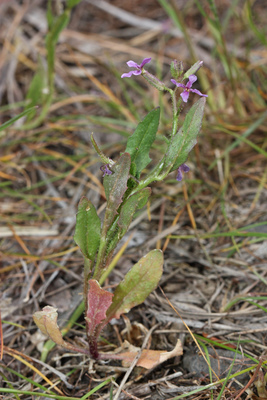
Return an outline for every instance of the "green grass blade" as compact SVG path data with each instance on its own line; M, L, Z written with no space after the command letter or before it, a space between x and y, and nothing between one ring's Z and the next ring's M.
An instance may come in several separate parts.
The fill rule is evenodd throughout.
M101 389L104 385L105 386L111 382L113 380L110 378L106 380L94 388L80 399L81 400L85 400L94 393Z
M7 121L3 124L0 127L0 131L2 131L11 125L18 120L24 116L28 114L37 108L36 106L23 111L23 112L14 117Z

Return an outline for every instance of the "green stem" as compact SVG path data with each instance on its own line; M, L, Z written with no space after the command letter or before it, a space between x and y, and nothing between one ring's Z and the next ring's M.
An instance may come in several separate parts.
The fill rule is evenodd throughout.
M165 156L164 155L155 168L148 175L145 179L140 181L137 187L133 190L131 194L134 194L142 189L146 187L154 181L160 181L164 179L169 173L172 167L172 165L162 174L160 174L164 165L164 160ZM179 116L181 109L182 103L182 99L179 99L177 105L176 98L176 89L173 90L171 89L166 90L170 93L172 104L173 119L172 123L171 138L177 133ZM172 140L170 140L169 145L170 147L172 144ZM167 148L166 153L167 154L169 148Z
M100 278L102 273L105 268L104 263L105 256L107 244L107 240L106 234L101 236L100 242L97 259L95 269L93 276L93 279L99 281Z

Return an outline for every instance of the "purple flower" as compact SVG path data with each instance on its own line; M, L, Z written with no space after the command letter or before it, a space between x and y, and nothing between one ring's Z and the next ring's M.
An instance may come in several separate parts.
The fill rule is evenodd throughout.
M189 97L189 93L192 92L196 93L201 96L204 97L208 97L208 95L202 94L199 90L195 89L191 89L192 85L196 80L197 82L197 76L195 75L190 75L188 79L188 81L186 85L182 84L183 83L178 83L173 79L170 81L178 87L182 87L184 90L180 95L182 98L183 102L187 102Z
M127 62L127 65L132 68L135 68L136 70L131 71L122 75L121 74L121 78L127 77L131 77L133 75L140 75L145 64L149 63L151 60L151 58L145 58L141 63L139 66L136 62L135 62L131 60Z
M103 177L106 175L111 175L112 173L112 171L110 171L109 166L108 164L105 164L101 166L100 169L103 173Z
M186 173L191 169L185 164L181 164L183 165L180 165L177 171L177 175L176 179L177 181L181 181L183 177L182 172Z

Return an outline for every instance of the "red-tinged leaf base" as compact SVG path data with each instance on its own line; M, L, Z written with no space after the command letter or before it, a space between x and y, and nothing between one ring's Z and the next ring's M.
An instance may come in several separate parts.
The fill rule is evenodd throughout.
M88 308L87 313L85 318L86 322L87 334L89 345L90 353L92 357L96 359L98 358L97 343L97 338L100 332L104 325L99 326L106 318L106 311L111 306L113 294L101 288L98 282L92 279L93 280L89 280L88 303Z

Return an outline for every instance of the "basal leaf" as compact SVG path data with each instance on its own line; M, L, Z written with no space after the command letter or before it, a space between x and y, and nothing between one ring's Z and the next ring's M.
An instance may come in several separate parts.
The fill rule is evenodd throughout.
M203 115L204 111L204 107L207 99L203 97L195 103L191 108L187 114L185 118L183 126L179 130L172 140L172 143L169 149L165 159L163 170L171 167L170 172L176 169L187 160L188 155L197 142L197 136L201 128Z
M105 234L112 223L117 213L117 211L123 199L123 195L124 195L127 189L127 183L129 175L130 168L131 162L131 156L127 153L123 153L120 157L118 161L111 167L112 175L106 175L104 178L104 187L107 199L107 204L103 226L103 233Z
M124 279L117 287L115 291L112 303L107 312L107 320L114 318L119 318L121 314L126 313L133 307L142 303L147 297L157 286L162 275L163 257L161 250L153 250L139 260L126 275Z
M113 294L101 288L99 284L96 280L91 279L88 283L90 287L88 293L88 309L85 317L87 325L87 335L94 336L96 331L97 326L106 318L106 312L111 305L112 301Z
M57 324L57 316L58 318L57 309L49 306L45 306L42 311L36 312L34 313L33 318L35 323L41 331L43 333L49 336L49 338L57 344L59 345L63 345L64 341L61 333Z
M47 335L53 342L72 351L79 352L85 354L89 354L87 349L80 348L67 342L63 340L62 334L57 324L57 320L58 316L56 308L50 306L46 306L40 311L34 313L33 318L34 321L43 334Z
M97 214L94 206L86 197L82 197L79 203L78 208L78 212L76 218L76 225L75 229L74 240L79 247L85 257L93 262L99 246L100 241L101 223L100 219Z
M143 121L139 123L135 131L132 136L128 139L127 144L126 151L130 154L132 162L134 165L135 175L138 179L142 171L150 162L149 152L152 145L155 139L159 124L160 110L158 107L149 113L144 119ZM131 171L133 173L132 168Z

